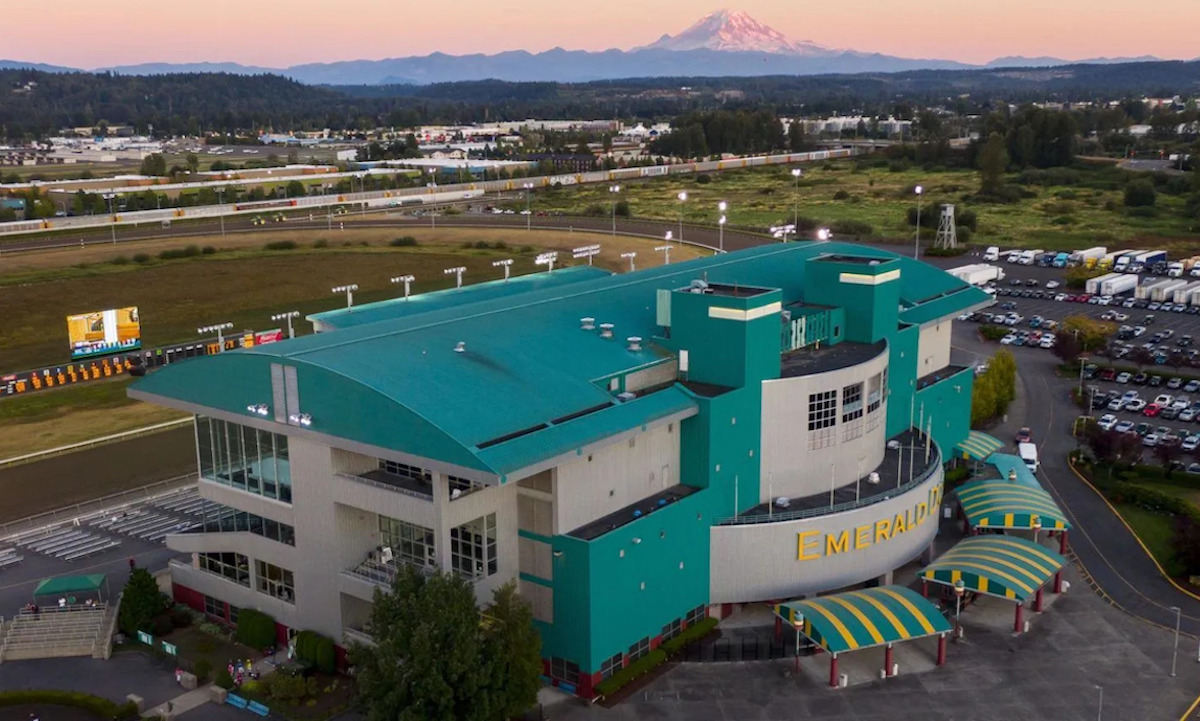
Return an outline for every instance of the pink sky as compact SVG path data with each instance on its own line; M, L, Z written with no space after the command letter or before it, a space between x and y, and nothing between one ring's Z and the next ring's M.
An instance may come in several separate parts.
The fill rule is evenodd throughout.
M274 67L303 63L422 55L438 51L451 54L488 53L517 49L540 51L555 47L592 50L648 44L664 33L675 34L717 7L686 0L611 0L583 5L578 12L560 0L414 2L410 0L357 0L343 4L309 0L209 0L199 3L151 3L129 0L55 0L52 11L32 2L5 3L0 30L0 58L91 68L145 62L229 61ZM1142 20L1128 0L908 0L857 0L851 3L748 0L732 5L793 38L810 40L829 46L904 56L982 62L1004 55L1051 55L1068 59L1147 55L1188 60L1200 55L1200 0L1159 0L1153 4L1153 18Z

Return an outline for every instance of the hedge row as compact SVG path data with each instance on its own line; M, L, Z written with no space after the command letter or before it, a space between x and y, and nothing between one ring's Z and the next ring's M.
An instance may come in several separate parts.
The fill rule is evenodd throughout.
M254 649L264 649L274 646L277 639L275 621L271 616L253 609L240 609L238 623L235 634L235 640Z
M307 630L297 634L295 646L296 655L299 660L312 663L323 673L332 674L336 671L336 657L334 643L330 638L321 635L313 631Z
M40 704L66 706L84 709L101 718L113 721L120 721L137 718L138 712L136 705L131 702L119 704L104 698L83 693L58 690L17 690L0 692L0 707L17 705Z
M599 694L607 696L613 693L637 678L649 672L666 661L668 655L661 649L655 649L596 685L596 690Z
M1122 481L1113 484L1109 493L1111 499L1118 503L1128 503L1152 512L1173 515L1187 515L1200 522L1200 511L1186 501L1160 491L1135 484Z
M691 625L675 637L664 642L660 646L668 656L672 656L679 652L687 645L702 638L710 633L718 625L718 619L709 617Z

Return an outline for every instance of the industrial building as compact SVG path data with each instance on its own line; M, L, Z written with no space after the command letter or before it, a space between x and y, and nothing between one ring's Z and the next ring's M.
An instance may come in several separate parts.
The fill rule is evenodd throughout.
M968 435L973 371L950 363L950 327L955 315L991 302L989 295L931 266L878 249L840 243L776 244L618 275L584 265L313 315L314 335L170 365L136 382L130 396L195 413L201 495L227 508L198 532L170 535L167 545L192 557L170 565L175 599L233 623L241 607L272 614L282 634L310 628L344 642L368 640L372 594L404 564L461 574L472 582L482 603L504 582L517 581L537 620L548 678L580 694L704 616L726 614L736 602L775 602L890 581L893 570L928 556L942 503L944 456Z

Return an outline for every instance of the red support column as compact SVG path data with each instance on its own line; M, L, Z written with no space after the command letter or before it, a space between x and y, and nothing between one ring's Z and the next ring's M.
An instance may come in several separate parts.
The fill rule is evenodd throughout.
M777 614L774 620L774 637L776 641L780 641L782 632L782 620Z
M838 688L838 661L837 654L831 654L830 669L830 688Z
M928 584L927 580L922 579L922 593L923 597L928 598Z
M1060 555L1066 555L1068 551L1068 533L1066 530L1062 530L1060 538Z
M1043 587L1039 587L1036 592L1035 598L1035 602L1034 611L1040 614L1043 610Z
M893 664L893 648L892 644L887 644L885 648L885 659L884 663L885 677L890 677L894 674L892 672Z
M946 648L947 650L946 634L942 633L938 638L937 661L937 665L940 666L944 665L946 661Z
M1063 591L1063 573L1061 569L1056 572L1054 579L1054 592L1057 594L1061 594Z
M1023 617L1023 602L1018 602L1016 605L1014 627L1014 633L1018 634L1022 632L1023 625L1022 621Z

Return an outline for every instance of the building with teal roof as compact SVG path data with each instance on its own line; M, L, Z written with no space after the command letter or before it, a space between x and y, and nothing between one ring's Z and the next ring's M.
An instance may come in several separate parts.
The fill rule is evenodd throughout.
M988 295L930 266L877 249L837 242L772 245L624 274L576 267L316 314L313 335L168 365L135 383L130 396L195 413L201 495L219 505L199 530L168 537L169 547L192 554L191 563L171 563L176 599L229 621L239 608L259 608L288 628L311 628L345 642L371 639L366 624L375 587L386 586L402 564L459 573L472 581L482 602L502 583L515 580L532 606L543 643L547 676L559 685L590 696L596 683L698 620L740 602L776 601L879 581L930 548L942 493L942 448L953 448L967 437L973 373L949 362L952 317L992 301Z

